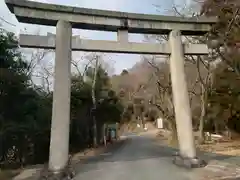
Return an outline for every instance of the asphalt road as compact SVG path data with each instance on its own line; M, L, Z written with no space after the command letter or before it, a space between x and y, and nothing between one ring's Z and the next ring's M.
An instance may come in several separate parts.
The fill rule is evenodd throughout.
M189 180L189 174L188 170L175 166L172 162L172 157L174 150L164 147L159 147L150 136L146 135L137 136L133 135L128 135L128 140L117 150L103 154L100 156L91 159L84 164L77 166L77 174L74 180L149 180Z

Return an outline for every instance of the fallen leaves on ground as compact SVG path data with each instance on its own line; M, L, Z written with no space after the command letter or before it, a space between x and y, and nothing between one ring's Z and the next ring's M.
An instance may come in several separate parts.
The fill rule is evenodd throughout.
M199 145L198 144L196 145L199 150L207 152L213 152L219 154L235 156L240 156L240 138L234 140L230 140L225 138L219 141L208 141L203 144ZM157 137L161 142L162 143L169 145L169 138L171 135L172 134L168 131L164 130L160 130L158 134L157 133Z
M198 145L198 148L203 151L209 152L213 152L219 154L235 156L240 156L240 139L236 139L238 140L230 140L226 142L212 142L208 144L206 143L207 144Z

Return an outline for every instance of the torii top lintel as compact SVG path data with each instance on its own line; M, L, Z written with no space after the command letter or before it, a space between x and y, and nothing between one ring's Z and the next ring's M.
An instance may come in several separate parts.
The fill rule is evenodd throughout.
M131 33L158 34L167 34L173 29L181 30L183 35L200 35L204 34L211 29L211 25L216 22L216 18L202 17L198 17L186 18L170 16L157 15L143 14L129 13L114 11L100 10L83 8L67 6L52 4L42 3L24 0L5 0L5 2L12 13L14 13L19 22L36 24L45 25L55 26L58 20L64 20L68 21L72 23L73 28L106 31L117 31L120 29L127 29Z

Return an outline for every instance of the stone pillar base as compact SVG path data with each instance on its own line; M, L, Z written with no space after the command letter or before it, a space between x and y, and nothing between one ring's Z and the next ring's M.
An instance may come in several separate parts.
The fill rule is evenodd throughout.
M190 169L193 168L198 168L205 167L207 165L206 161L196 158L198 157L193 158L189 158L183 157L178 153L174 156L173 162L175 165L186 168Z
M72 180L75 175L75 173L73 169L69 167L66 167L65 169L59 172L53 172L48 170L48 168L42 170L42 171L39 178L37 179L40 180Z

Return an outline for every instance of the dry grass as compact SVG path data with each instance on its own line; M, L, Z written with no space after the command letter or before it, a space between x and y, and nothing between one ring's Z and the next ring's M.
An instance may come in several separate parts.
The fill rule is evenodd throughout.
M240 156L240 138L238 138L234 140L228 140L223 138L222 140L216 141L208 141L203 144L200 145L196 143L197 148L202 151L209 152L213 152L219 154L235 156ZM169 141L171 134L169 131L160 130L158 134L157 133L157 137L160 141L160 142L169 146L173 146L169 143Z
M203 151L209 152L213 152L219 154L235 156L240 156L240 139L236 139L238 140L230 140L226 142L212 142L208 144L206 144L198 145L198 148Z

